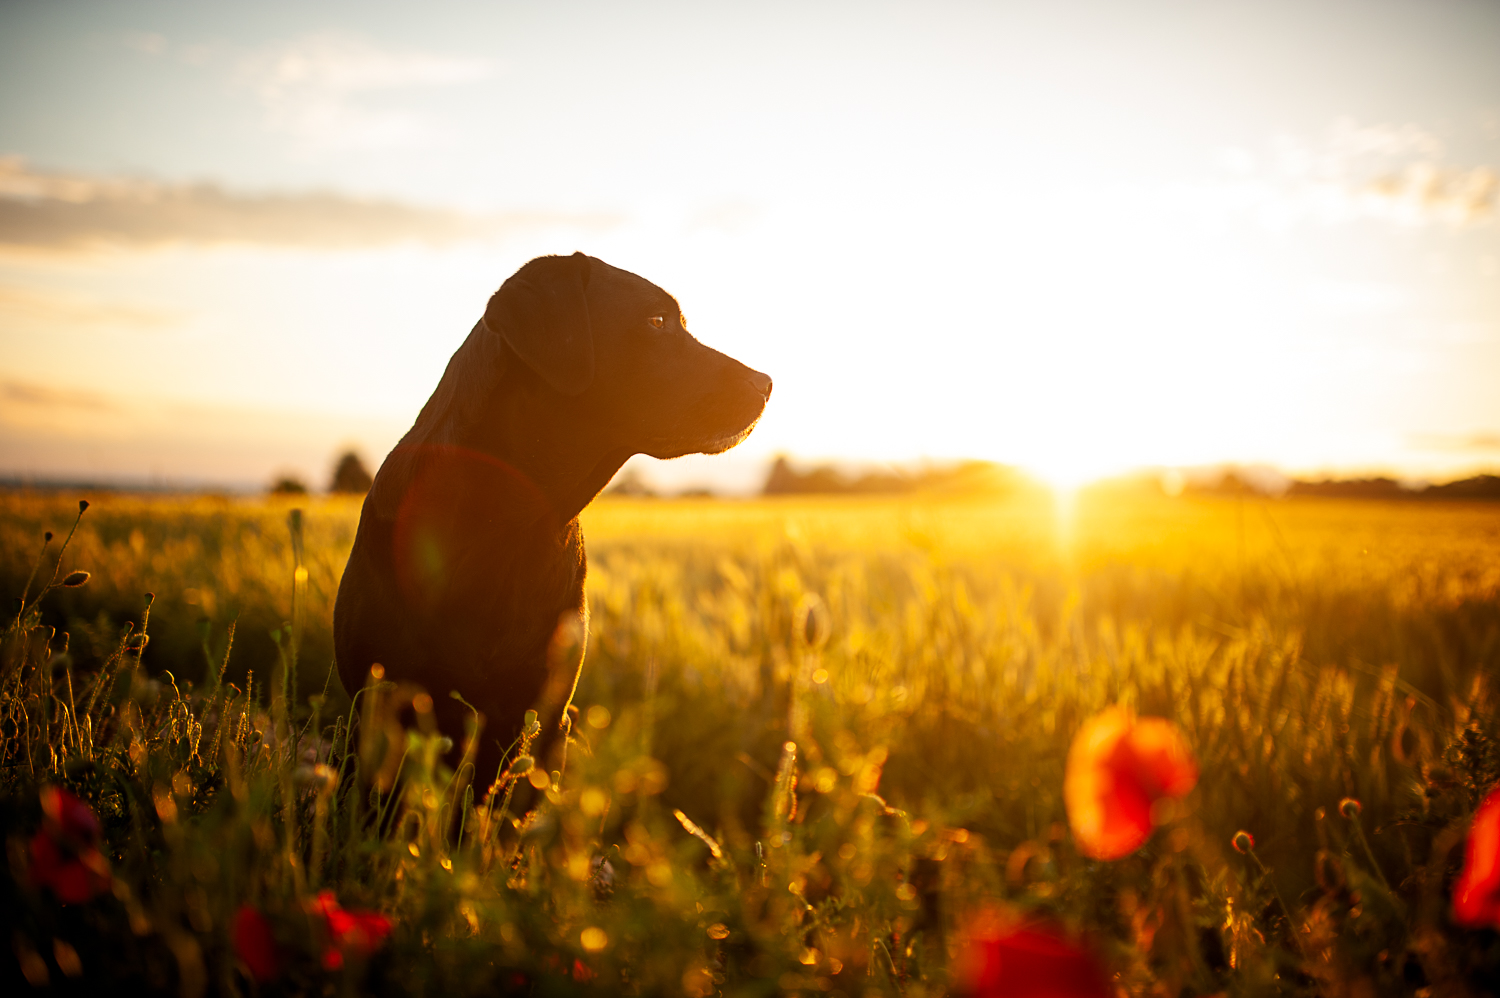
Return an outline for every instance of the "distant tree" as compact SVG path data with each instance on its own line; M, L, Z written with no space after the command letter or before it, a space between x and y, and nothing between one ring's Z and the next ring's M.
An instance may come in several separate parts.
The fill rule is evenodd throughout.
M605 490L606 494L613 495L646 498L655 497L656 493L650 487L636 468L631 467L624 470L616 476Z
M806 471L798 471L784 455L778 455L774 461L762 490L764 495L833 493L850 492L849 483L837 470L830 466L818 466Z
M284 475L277 478L273 483L269 492L274 495L305 495L308 491L306 484L296 477L291 475Z
M966 461L953 464L936 464L905 468L869 469L857 474L846 474L831 465L818 465L800 471L783 455L774 460L762 490L764 495L805 494L901 494L921 492L956 494L994 494L1016 490L1020 479L1013 470L984 461Z
M336 493L361 495L368 492L374 480L355 451L348 451L339 458L332 476L329 492Z
M1289 490L1290 495L1380 499L1422 499L1500 500L1500 476L1483 474L1442 484L1403 483L1388 477L1349 479L1329 479L1314 481L1294 481Z
M1426 498L1467 499L1476 499L1493 500L1500 499L1500 476L1485 474L1430 487L1421 494Z
M1296 480L1291 483L1287 494L1297 496L1317 496L1343 498L1405 498L1415 496L1415 491L1404 488L1398 481L1388 477L1374 477L1357 479L1328 479L1313 481Z

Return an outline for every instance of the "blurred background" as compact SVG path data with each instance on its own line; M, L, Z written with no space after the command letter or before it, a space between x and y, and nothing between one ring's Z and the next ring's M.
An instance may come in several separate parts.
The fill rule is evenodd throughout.
M755 435L731 454L663 463L637 457L622 473L633 489L757 492L781 453L783 476L828 463L853 480L868 470L975 459L1013 466L1063 486L1144 467L1167 475L1226 463L1278 474L1449 481L1500 465L1500 4L1449 0L1402 2L709 3L42 3L0 4L0 479L259 491L279 480L325 488L347 449L372 470L409 424L497 285L531 256L581 250L648 277L678 296L696 336L775 377L776 393Z

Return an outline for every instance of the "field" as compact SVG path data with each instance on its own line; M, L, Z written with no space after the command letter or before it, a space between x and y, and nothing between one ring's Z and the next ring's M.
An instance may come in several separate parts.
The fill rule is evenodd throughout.
M374 684L353 703L329 672L332 599L357 520L358 502L94 497L58 568L94 574L21 610L4 639L0 826L11 862L0 878L6 993L32 985L172 993L564 994L929 996L963 991L975 939L997 922L1031 922L1094 952L1125 994L1483 994L1500 975L1500 933L1454 925L1447 900L1472 810L1500 776L1500 505L1169 497L1121 488L1087 491L1064 511L1042 494L999 499L601 500L585 512L592 629L567 768L547 775L516 745L508 773L453 774L440 767L438 735L392 727L415 692ZM1115 704L1173 721L1198 761L1196 788L1151 814L1160 826L1139 851L1109 862L1079 852L1062 799L1068 747L1084 723ZM32 837L47 826L38 792L48 783L71 787L102 822L101 853L76 904L40 884ZM45 583L83 496L0 495L0 577L20 595L50 529Z

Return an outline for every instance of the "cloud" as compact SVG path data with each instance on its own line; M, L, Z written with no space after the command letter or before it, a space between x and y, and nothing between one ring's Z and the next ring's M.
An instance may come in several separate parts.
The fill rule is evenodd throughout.
M157 32L129 31L118 37L120 45L150 60L170 54L182 63L200 68L228 65L231 85L252 95L261 106L264 124L269 130L293 136L303 145L320 149L390 147L432 137L432 123L400 108L372 106L382 93L388 98L413 89L454 86L483 80L494 75L495 65L491 60L440 55L416 50L383 48L359 36L336 32L314 33L249 50L219 43L174 42Z
M238 67L237 81L258 96L268 127L322 147L383 147L401 144L425 135L428 129L418 116L397 109L372 107L362 101L373 93L464 84L484 79L494 72L489 61L384 49L355 36L327 33L306 36L269 46L244 57Z
M1269 155L1260 160L1243 149L1221 149L1218 160L1236 179L1229 184L1228 200L1259 214L1263 221L1280 226L1305 218L1327 221L1379 220L1402 226L1444 225L1455 228L1486 224L1500 217L1500 170L1488 165L1456 166L1446 163L1444 144L1436 135L1414 124L1362 124L1348 117L1336 121L1320 144L1311 144L1285 135L1276 140Z
M8 381L0 383L0 398L5 401L0 407L0 413L13 406L33 410L51 411L66 410L82 411L91 413L119 411L119 406L106 396L93 392L64 389L23 382Z
M1357 315L1388 313L1409 303L1411 293L1404 287L1393 283L1362 281L1320 281L1310 287L1308 297L1312 304L1330 313Z
M726 233L737 233L754 224L761 216L761 209L756 203L741 199L726 199L698 206L686 220L685 227L686 231L714 230Z
M104 245L140 247L176 244L238 244L329 249L358 248L413 241L441 244L496 235L509 230L557 225L602 228L619 222L614 216L532 212L481 216L387 200L360 199L330 192L248 194L229 191L212 183L183 184L34 172L17 156L0 157L0 245L33 249L72 250Z
M141 31L131 31L125 33L121 40L126 47L142 55L153 57L161 55L168 49L168 41L166 37L158 33Z
M1429 162L1413 163L1398 172L1374 178L1355 193L1368 214L1407 224L1424 224L1428 222L1443 222L1456 226L1487 222L1495 217L1500 189L1500 174L1488 167L1478 167L1468 170L1449 170Z
M1477 432L1465 435L1429 434L1419 434L1411 436L1411 441L1418 449L1455 452L1483 452L1500 454L1500 432Z
M290 470L311 483L322 484L335 456L351 444L379 461L409 425L406 420L306 411L242 407L99 393L90 390L20 381L0 381L0 478L206 484L263 489L277 471Z
M0 285L0 316L9 320L22 319L48 327L63 325L82 326L126 326L140 328L159 328L175 324L185 317L180 311L124 302L100 302L72 296Z

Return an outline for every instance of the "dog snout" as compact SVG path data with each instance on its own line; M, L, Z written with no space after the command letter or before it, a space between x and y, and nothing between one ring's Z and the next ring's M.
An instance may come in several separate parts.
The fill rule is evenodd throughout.
M746 374L745 381L761 395L764 400L768 401L772 392L772 380L769 376L752 370Z

